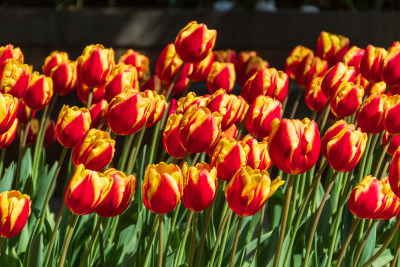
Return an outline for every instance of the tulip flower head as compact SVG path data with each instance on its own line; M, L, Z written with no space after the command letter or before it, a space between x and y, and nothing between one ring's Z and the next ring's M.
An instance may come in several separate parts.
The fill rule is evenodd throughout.
M166 100L164 95L160 95L155 92L156 91L147 90L143 92L147 97L153 101L153 109L151 110L145 126L147 127L151 127L153 126L160 121L166 108L167 104Z
M393 46L389 48L388 53L384 58L381 64L381 75L382 79L388 86L392 87L396 86L400 86L400 46Z
M348 49L346 53L343 57L341 61L344 63L348 66L352 66L354 67L357 74L361 73L360 72L360 64L361 60L365 53L365 50L356 46L352 46L352 47Z
M316 77L323 77L327 71L328 67L328 63L324 60L318 57L314 57L314 56L310 54L303 58L303 59L299 64L297 67L297 70L295 75L295 79L299 86L304 89L308 86L312 79Z
M348 66L345 63L339 62L336 64L328 70L323 79L321 84L321 88L325 96L327 96L330 100L332 99L340 84L344 81L353 82L355 78L356 72L354 67Z
M140 80L147 80L150 76L149 62L149 58L146 56L138 52L131 49L128 49L120 58L118 63L123 63L127 65L130 65L136 68L139 81Z
M59 95L67 95L73 91L76 87L78 82L77 69L77 61L66 61L52 68L52 70L49 76L52 79L54 92Z
M22 52L20 48L19 47L15 47L11 44L8 44L8 45L0 47L0 66L4 64L7 60L12 58L17 60L21 62L22 64L24 61L24 57Z
M194 106L198 108L199 107L205 107L207 104L209 100L205 98L202 96L196 96L195 92L190 92L185 96L180 98L177 102L177 106L174 112L176 114L181 114L183 115L190 107ZM217 92L221 92L219 89Z
M364 94L364 88L357 86L350 82L343 81L340 84L331 99L330 104L331 110L333 114L337 117L342 118L350 116L356 112L361 105Z
M400 122L399 118L400 106L400 95L394 95L387 98L386 97L385 106L385 110L383 123L385 130L389 133L393 135L400 135Z
M121 93L126 87L132 87L135 91L139 92L138 72L137 72L136 68L130 65L127 65L123 63L120 63L115 66L110 74L107 78L104 87L105 98L109 103L117 95Z
M20 62L19 60L13 58L7 60L0 68L0 92L4 94L9 94L17 98L21 98L24 94L29 85L30 77L31 79L32 66L27 65Z
M53 96L53 83L51 78L44 75L40 75L38 72L34 72L31 77L28 87L23 97L25 103L30 109L35 110L41 110L47 106L50 102Z
M97 128L103 123L104 123L105 118L108 106L108 104L106 100L104 99L97 103L92 105L89 110L92 121L90 127L91 128Z
M387 154L392 155L393 155L400 146L400 136L392 136L391 140L390 138L390 143L387 150ZM386 132L385 132L382 137L382 146L385 147L387 143L390 136L390 134Z
M305 94L305 102L308 107L313 111L319 112L323 110L328 100L324 93L322 92L321 87L322 82L323 78L321 77L316 77L311 81L307 87Z
M209 53L209 54L206 58L199 62L193 64L193 69L192 73L189 74L188 78L192 81L198 82L201 81L206 80L211 70L212 65L214 61L214 53Z
M91 104L95 104L104 99L105 99L105 93L104 86L92 89L80 82L79 81L77 88L77 94L78 98L82 103L86 105L88 101L89 97L90 91L92 92L92 99Z
M254 169L257 169L264 170L268 171L272 164L268 151L268 143L269 137L264 138L261 142L259 142L254 138L252 138L249 134L242 139L243 143L244 142L248 145L250 149L247 158L247 165Z
M389 170L389 174L388 177L391 189L397 197L400 197L400 149L397 149L393 155Z
M17 117L14 121L14 122L8 131L0 135L0 149L3 149L9 146L13 141L16 135L18 126L18 121Z
M263 68L267 68L269 67L269 63L265 60L264 60L260 57L258 57L258 52L254 51L241 51L238 56L238 60L236 66L237 79L240 86L243 87L249 78L255 74L258 71Z
M163 134L163 144L164 148L169 155L175 158L184 158L187 152L187 151L181 144L179 140L179 134L178 136L179 127L181 120L183 116L182 114L171 114L168 118L166 124Z
M350 41L347 37L340 35L335 34L322 31L319 36L317 41L316 52L316 56L328 62L329 66L332 66L341 60L343 56L347 51Z
M379 133L384 130L383 119L384 119L386 95L378 94L373 94L368 97L362 104L359 109L356 116L357 123L361 128L363 132L370 133L374 134Z
M217 112L224 117L223 118L221 124L221 130L224 131L230 128L236 121L238 114L237 114L241 106L240 102L236 96L232 94L226 94L224 89L218 89L214 94L210 96L209 101L206 107L212 112Z
M228 93L232 91L234 87L236 79L235 67L234 67L233 63L226 63L214 62L208 75L206 84L208 90L211 94L222 88Z
M50 77L52 70L57 66L65 62L67 62L69 61L69 57L67 52L59 51L52 51L49 56L47 56L42 67L42 73L48 77Z
M285 71L289 76L291 79L295 79L295 75L297 70L297 67L301 61L302 61L305 56L310 55L314 56L314 52L310 49L306 47L299 45L298 44L291 52L287 58L285 64Z
M380 69L381 71L381 65L383 61L387 54L387 51L383 48L377 47L371 46L373 45L368 45L365 51L365 53L361 60L360 65L360 71L364 78L368 80L370 82L377 82L382 81Z
M2 134L6 132L10 129L16 118L18 113L18 108L19 104L18 99L8 94L1 94L0 92L0 134Z
M236 68L237 60L236 53L234 50L228 49L226 50L214 50L213 52L215 61L217 61L223 63L233 63L235 66Z

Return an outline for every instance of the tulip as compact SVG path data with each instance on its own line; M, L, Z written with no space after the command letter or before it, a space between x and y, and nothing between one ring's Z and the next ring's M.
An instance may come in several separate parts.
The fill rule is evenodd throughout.
M390 87L396 86L400 86L400 46L392 46L388 51L387 55L384 58L381 64L381 71L380 69L382 81L383 80Z
M305 102L308 107L313 111L317 112L321 112L324 108L325 107L328 100L327 98L324 94L321 89L321 84L324 78L320 77L316 77L311 81L307 87L305 94Z
M147 80L150 75L149 62L149 58L146 56L138 52L131 49L128 49L120 58L118 63L123 63L127 65L130 65L136 68L139 81L140 80Z
M238 215L244 217L251 216L257 213L263 206L268 198L273 195L278 188L286 182L281 180L280 177L271 182L269 175L267 171L254 170L248 166L240 169L226 186L225 189L225 194L229 207Z
M10 44L8 44L8 45L0 47L0 66L4 64L8 59L15 59L21 62L22 64L24 61L24 57L22 52L20 48L18 47L14 48L14 46Z
M190 80L189 78L183 78L183 79L178 81L174 83L170 93L172 95L177 95L181 93L188 87ZM167 83L164 88L166 88L165 89L163 93L165 96L167 92L168 87L169 88L171 83Z
M362 73L360 73L355 76L354 81L353 83L358 86L363 87L366 91L369 88L370 84L371 83L360 74Z
M399 147L400 145L400 136L392 136L390 143L387 149L387 153L392 156ZM382 146L385 147L390 136L390 134L386 132L385 132L382 137Z
M91 128L98 128L104 120L105 118L108 106L108 104L106 100L104 99L97 103L92 105L89 110L92 121L90 127Z
M219 113L215 112L212 113L208 108L203 107L195 108L193 107L186 111L181 120L179 127L178 134L180 142L185 149L189 152L194 153L198 153L203 152L210 148L218 139L220 135L221 131L221 125L222 117Z
M384 130L383 120L384 116L385 101L387 97L386 95L377 94L373 94L368 97L362 104L358 110L356 117L357 124L361 127L362 131L366 133L374 134L379 133Z
M245 121L246 128L249 133L253 136L260 139L269 136L271 129L271 122L275 119L281 120L283 114L281 101L280 102L269 97L260 95L255 100L250 106Z
M382 80L380 74L380 68L383 60L387 54L387 51L383 48L377 47L371 46L373 45L368 45L365 51L365 53L360 63L360 71L364 78L368 80L370 82L378 82Z
M238 60L236 66L237 79L240 86L243 87L247 80L252 76L258 71L263 68L267 68L269 67L269 63L261 58L262 57L258 57L258 52L254 51L241 51L238 56Z
M117 95L121 93L126 87L132 87L135 91L139 92L139 88L138 75L136 68L131 66L132 65L127 65L123 63L118 63L113 69L110 75L107 78L104 86L105 98L109 103Z
M48 77L50 77L53 68L65 62L67 62L69 61L69 57L67 52L57 51L53 51L53 53L52 51L48 57L47 56L42 67L42 73Z
M299 120L294 120L282 119L280 122L277 118L273 120L271 126L272 130L268 142L268 151L272 161L277 167L286 173L291 174L298 174L306 172L314 166L318 159L321 145L317 123L306 118L301 121Z
M393 87L389 87L389 90L387 95L389 96L397 94L400 94L400 86L397 86ZM382 94L385 93L386 89L386 85L383 81L380 83L384 83L385 85L385 89L382 93Z
M374 83L370 86L369 95L378 94L384 94L387 88L386 83L383 81ZM394 90L397 88L393 87L390 87L389 90L390 95L396 94L398 93ZM366 88L365 85L364 88Z
M236 68L237 60L236 53L234 50L228 49L226 50L214 50L213 52L215 61L217 61L223 63L233 63L235 66Z
M0 92L0 134L3 134L9 130L14 122L18 112L18 106L19 104L18 99L8 94L1 94Z
M187 152L185 148L180 143L178 134L180 122L181 122L183 115L181 114L175 115L177 114L172 114L168 117L165 128L163 132L163 144L164 148L169 155L175 158L184 158Z
M400 95L393 95L393 96L386 98L385 105L385 111L383 123L385 130L389 133L393 135L400 135L400 122L399 118L400 106Z
M11 127L8 131L0 135L0 149L3 149L9 146L13 141L16 135L17 130L18 126L18 119L15 119L14 122Z
M157 75L152 75L148 80L141 85L140 86L140 91L142 92L146 90L150 90L155 91L159 94L162 86L162 83L160 79L159 79Z
M23 123L22 124L27 122L31 115L31 109L27 106L23 100L23 98L20 98L18 103L18 107L17 116L19 123Z
M0 193L0 207L1 205L0 214L0 237L6 238L10 238L20 233L26 224L31 211L31 204L30 197L27 195L15 190L7 191Z
M285 71L291 79L295 79L295 75L297 70L297 67L299 64L303 59L305 56L310 55L314 56L314 52L310 49L306 47L299 45L298 44L291 52L287 58L285 64Z
M145 172L144 181L142 187L143 202L146 207L153 212L159 214L163 214L171 212L174 209L181 199L183 187L183 179L181 169L177 165L171 164L167 165L166 163L162 162L156 165L148 165Z
M83 163L85 168L90 170L99 171L106 167L111 161L114 155L115 149L115 140L111 139L109 133L95 129L90 129L77 145L73 148L72 157L73 162L76 167Z
M189 167L186 161L182 167L182 171L184 184L182 200L183 205L188 209L194 212L199 212L207 208L211 204L214 199L216 195L217 187L217 172L215 168L211 168L207 163L198 163L194 166Z
M187 77L192 81L198 82L201 81L206 80L211 70L212 65L214 61L214 55L213 53L209 53L209 55L203 60L197 63L193 63L193 72Z
M323 31L322 30L317 41L316 52L316 56L328 62L329 66L332 66L341 60L343 56L347 51L350 41L347 37L330 33Z
M183 115L189 108L193 106L197 108L200 107L205 107L208 101L208 99L206 99L202 96L198 96L193 92L189 92L187 95L181 98L177 101L177 106L174 112L176 114L181 114Z
M50 102L53 96L53 84L52 80L44 75L40 75L38 72L34 72L31 77L28 87L23 97L25 103L30 109L35 110L41 110L47 106Z
M250 148L245 142L241 141L237 141L233 138L229 139L223 138L219 140L219 141L211 157L211 166L216 168L217 172L217 178L221 180L226 181L230 180L237 171L242 167L246 167L247 158Z
M199 24L195 21L191 21L179 32L176 38L175 42L176 52L179 56L184 62L196 63L201 61L207 57L214 47L217 33L216 30L209 30L205 24L201 23Z
M364 94L364 89L361 87L355 85L351 82L342 81L344 82L341 82L331 100L330 103L331 110L336 117L342 118L350 116L356 112L361 105Z
M75 106L71 108L65 104L59 114L56 124L56 135L58 140L62 146L69 148L76 146L84 135L90 130L91 119L89 111L85 108L80 109Z
M213 93L219 89L223 89L228 93L229 93L233 90L235 83L236 78L235 69L233 63L226 63L214 62L212 65L210 72L207 78L207 83L206 83L208 91L212 94Z
M221 124L221 130L224 131L230 128L235 122L237 117L237 113L241 105L237 97L233 95L226 94L225 90L219 88L214 94L210 96L209 101L206 107L212 112L217 112L223 117Z
M351 124L347 124L344 120L340 120L328 129L321 140L321 153L326 158L333 169L339 172L347 172L355 168L364 153L368 137L367 134L355 129L355 126Z
M54 143L56 138L55 125L54 121L52 120L48 120L47 123L45 130L43 141L43 146L46 147L47 147Z
M226 138L227 140L234 139L240 139L240 135L239 138L236 138L238 133L237 127L234 123L230 128L224 131L222 131L220 136L218 139L206 152L210 157L212 156L215 149L221 139Z
M147 97L149 100L150 98L153 103L153 107L150 113L146 123L145 127L151 127L153 126L160 121L166 108L167 104L166 100L164 95L158 95L155 91L147 90L143 92Z
M386 177L381 180L382 186L382 193L383 193L385 197L383 203L383 209L381 213L376 217L376 219L381 220L387 220L399 214L400 208L400 198L397 197L392 190L390 186L390 183L388 177Z
M351 46L353 47L349 48L345 55L343 57L341 61L347 65L348 66L353 66L357 74L360 73L360 64L361 60L365 53L365 50L356 46Z
M77 95L79 100L86 105L88 101L91 88L80 82L81 83L78 83L77 91ZM105 94L104 85L103 87L93 88L92 91L92 99L91 104L95 104L97 103L105 98Z
M350 67L345 64L346 63L339 62L336 64L328 70L323 79L321 85L321 89L324 94L327 98L331 100L336 91L340 84L344 81L353 82L355 77L356 72L354 67Z
M268 137L263 139L260 143L254 138L252 138L249 134L242 139L243 143L244 142L248 145L250 149L247 158L247 165L254 169L264 170L268 171L272 164L268 151Z
M73 91L76 87L78 82L77 67L77 61L66 61L54 67L51 72L49 76L50 76L53 82L53 88L55 93L62 96L67 95ZM84 83L79 83L82 84Z
M31 120L28 129L26 141L26 143L24 143L28 146L34 145L36 141L39 130L39 123L38 119L34 118L32 119Z
M118 215L125 211L129 205L133 196L135 192L136 186L136 179L134 175L126 176L123 172L116 170L113 168L109 168L103 172L103 175L113 178L113 182L110 191L100 204L95 208L95 212L99 215L103 217L113 217Z
M297 67L297 70L295 75L295 79L299 86L305 89L314 77L323 77L327 71L328 67L328 63L324 60L318 57L315 57L310 54L309 54L301 61Z
M106 120L112 131L120 135L129 135L137 132L142 129L145 125L148 119L150 112L153 108L153 102L149 99L148 99L144 93L139 93L135 92L133 88L126 88L122 93L113 98L108 107L106 115Z
M30 79L32 70L32 66L27 65L22 63L16 59L8 59L0 68L0 92L4 94L9 94L17 98L21 98L25 92L29 84Z
M247 114L249 107L249 106L246 101L243 97L239 95L238 98L238 100L240 104L240 106L236 114L237 114L235 124L239 125L241 123L244 121L245 117Z
M92 45L86 46L81 56L77 60L77 71L79 80L89 87L94 88L100 87L104 85L108 76L113 68L115 63L114 60L114 52L113 48L107 49L102 45L98 44L96 45Z
M90 170L85 168L83 164L80 164L75 171L67 187L65 192L64 199L66 205L72 213L79 215L83 215L88 214L94 212L97 206L102 202L109 192L112 187L113 183L113 178L110 176Z

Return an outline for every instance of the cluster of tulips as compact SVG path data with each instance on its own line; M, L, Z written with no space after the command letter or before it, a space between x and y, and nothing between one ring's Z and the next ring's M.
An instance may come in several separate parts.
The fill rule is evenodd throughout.
M400 211L400 44L396 41L388 50L370 45L365 49L349 45L349 38L321 31L315 51L303 46L296 46L286 60L284 71L273 68L254 51L236 52L232 50L213 51L218 33L193 20L179 32L174 43L167 45L157 59L154 76L150 74L149 58L130 49L115 63L113 49L98 45L88 45L76 61L70 60L67 52L54 51L45 59L41 74L25 63L21 50L10 45L0 47L0 174L3 174L6 148L19 136L19 158L5 170L0 186L0 263L9 266L185 266L371 266L396 265L400 251L397 216ZM69 151L70 157L63 193L63 202L56 217L49 208L61 168ZM76 90L79 99L86 107L63 105L55 123L49 119L58 99ZM45 161L45 148L56 141L64 147L59 160L50 168ZM311 112L310 118L294 119L302 95ZM300 88L290 111L286 111L289 87L295 81ZM205 82L209 95L200 96L188 90L193 82ZM240 95L230 94L237 83L241 88ZM116 150L116 141L125 140L120 152ZM41 113L42 119L35 118L37 112ZM154 242L157 232L160 241Z

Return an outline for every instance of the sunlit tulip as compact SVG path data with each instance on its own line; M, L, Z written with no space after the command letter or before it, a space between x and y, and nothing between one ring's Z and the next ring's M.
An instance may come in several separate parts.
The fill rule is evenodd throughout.
M324 77L316 77L311 81L307 87L305 94L305 102L308 107L313 111L319 112L323 110L328 100L326 96L324 94L321 89L321 85L323 78Z
M7 191L0 193L0 231L0 237L6 238L10 238L20 233L25 226L31 211L31 204L30 197L27 195L15 190Z
M57 66L63 63L63 62L67 62L69 61L69 57L67 52L59 51L52 51L49 56L47 56L42 67L42 73L48 77L50 77L51 71Z
M68 61L60 64L54 67L51 72L50 76L53 82L53 88L55 93L61 95L66 95L72 92L76 87L78 82L77 69L77 61Z
M302 61L304 57L310 54L310 55L314 55L314 52L310 49L301 45L299 45L294 48L286 59L285 66L285 71L289 76L292 80L293 78L294 80L297 69L298 64Z
M0 149L3 149L9 146L13 141L16 135L17 130L18 126L18 119L15 119L14 122L8 131L0 135Z
M163 132L163 144L164 148L169 155L175 158L182 158L186 155L187 151L181 144L179 140L179 134L178 136L179 127L181 120L183 116L182 114L172 114L168 117L165 128Z
M267 68L269 67L269 63L265 60L264 60L260 57L258 57L258 52L254 51L243 51L238 54L238 58L236 66L236 69L237 79L240 86L243 87L247 80L252 76L258 71L263 68Z
M92 99L91 104L95 104L104 99L105 99L105 94L104 87L92 88L92 89L80 82L77 87L77 94L78 98L82 103L86 105L88 101L89 97L90 91L92 91Z
M128 49L120 58L118 63L123 63L135 67L137 71L139 80L146 80L148 79L150 75L149 62L149 58L146 56L138 52L131 49Z
M383 122L385 109L385 101L387 97L386 95L378 94L373 94L366 99L359 108L356 116L356 120L359 127L361 127L362 131L366 133L370 133L375 134L380 132L384 130Z
M127 65L123 63L120 63L115 66L110 74L107 78L104 87L105 98L109 103L116 96L122 92L126 87L132 87L135 91L139 92L139 88L138 75L136 68L130 65Z
M318 57L315 57L310 54L309 54L301 61L297 67L297 70L295 75L295 79L298 85L303 88L305 89L311 81L313 79L316 77L323 77L327 71L328 67L328 63L324 60Z
M0 134L2 134L8 131L14 122L15 119L18 113L18 109L19 103L17 98L12 96L8 94L1 94L0 92Z
M386 98L385 105L385 111L383 124L387 132L393 135L400 135L400 122L399 118L400 110L400 95L393 95L393 96Z
M32 70L32 66L27 65L22 63L16 59L8 59L0 68L0 92L4 94L9 94L17 98L21 98L25 92L28 87L31 75Z
M268 151L268 137L263 139L260 143L254 138L252 138L249 134L242 139L243 143L244 142L248 145L250 149L247 158L247 165L254 169L266 170L267 172L270 167L271 167L272 163Z
M323 78L321 85L321 89L324 94L327 98L331 100L333 97L336 91L339 86L343 81L352 82L354 81L356 72L354 67L348 66L345 63L339 62L336 64L328 70Z
M330 103L331 110L336 117L342 118L350 116L356 112L361 105L364 94L364 88L357 86L350 82L342 81L332 96Z
M237 113L241 106L241 104L236 96L232 94L226 94L225 90L219 88L214 94L210 96L209 101L207 104L207 108L212 112L218 112L223 118L221 124L221 131L224 131L231 127L235 122L237 117Z
M360 63L360 71L364 78L365 78L370 82L378 82L382 80L381 78L380 71L381 65L383 60L387 54L387 51L383 48L377 47L371 46L373 45L368 45L365 51L365 53Z
M108 104L106 100L104 99L97 103L92 105L89 110L92 121L90 127L91 128L98 128L105 119L106 113L108 106Z
M230 93L233 89L235 84L236 78L235 69L233 63L226 63L214 62L212 65L211 69L207 78L207 83L206 83L208 91L212 94L213 93L219 89L223 89L228 93Z
M213 53L209 53L209 54L206 58L199 62L193 64L193 70L191 74L189 74L188 78L192 81L198 82L201 81L206 80L211 70L212 65L214 61L214 55Z
M217 61L223 63L233 63L236 67L237 61L236 53L234 50L228 49L226 50L214 50L213 52L215 61Z
M30 109L35 110L41 110L47 106L50 102L53 96L53 84L52 79L44 75L40 75L38 72L34 72L31 77L29 85L23 97L25 103Z
M360 64L361 60L365 53L365 50L356 46L353 46L349 48L346 53L343 57L341 61L347 65L349 66L353 66L354 67L357 74L360 73Z
M350 41L347 37L340 35L335 34L322 31L319 36L316 47L316 56L320 57L328 62L329 66L332 66L341 60L343 56L347 51Z
M186 96L182 97L177 101L177 105L175 110L174 113L177 114L184 114L191 106L200 107L204 106L205 107L208 102L208 99L206 99L202 96L196 96L196 93L192 92L189 92Z

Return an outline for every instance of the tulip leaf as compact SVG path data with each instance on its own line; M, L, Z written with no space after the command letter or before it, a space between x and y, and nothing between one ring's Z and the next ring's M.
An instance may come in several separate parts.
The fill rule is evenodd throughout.
M281 267L283 266L286 255L287 256L291 257L291 255L287 255L288 248L289 246L292 233L292 229L290 229L286 235L284 239L281 252L281 256L280 257L278 266Z
M275 227L270 236L270 237L260 244L261 249L257 256L257 266L267 266L268 262L274 262L272 261L276 248L279 235L279 227Z
M370 258L372 257L374 250L376 242L376 232L378 223L375 223L372 230L369 235L367 239L361 255L360 258L358 265L359 266L360 266L364 263Z
M389 263L394 259L394 257L391 253L390 249L386 248L383 252L372 264L373 267L379 267L384 266ZM379 246L374 250L374 254L379 250L381 246Z
M26 225L22 230L20 234L17 251L18 256L19 255L24 252L26 251L28 243L30 238L29 229L28 225Z
M41 267L43 264L43 233L41 232L33 238L29 253L30 253L29 260L29 267Z
M42 210L46 195L50 185L52 179L56 169L58 163L56 162L55 162L50 170L51 171L48 171L48 167L47 165L42 168L41 168L39 173L41 174L37 182L37 184L35 194L35 201L32 203L35 208ZM54 191L55 185L52 189L52 193Z
M21 187L24 187L32 172L32 161L31 148L28 147L28 148L23 156L21 163L20 181Z
M0 192L10 191L11 189L15 173L16 165L13 161L7 169L6 169L5 173L0 181Z
M268 199L267 204L268 205L266 209L268 216L267 215L268 223L270 226L273 230L276 226L280 225L280 220L285 196L282 190L282 187L281 187Z
M18 256L16 250L15 252L15 248L12 248L11 251L11 255L10 259L14 260L13 261L13 266L23 267L21 266L23 266L21 260Z

